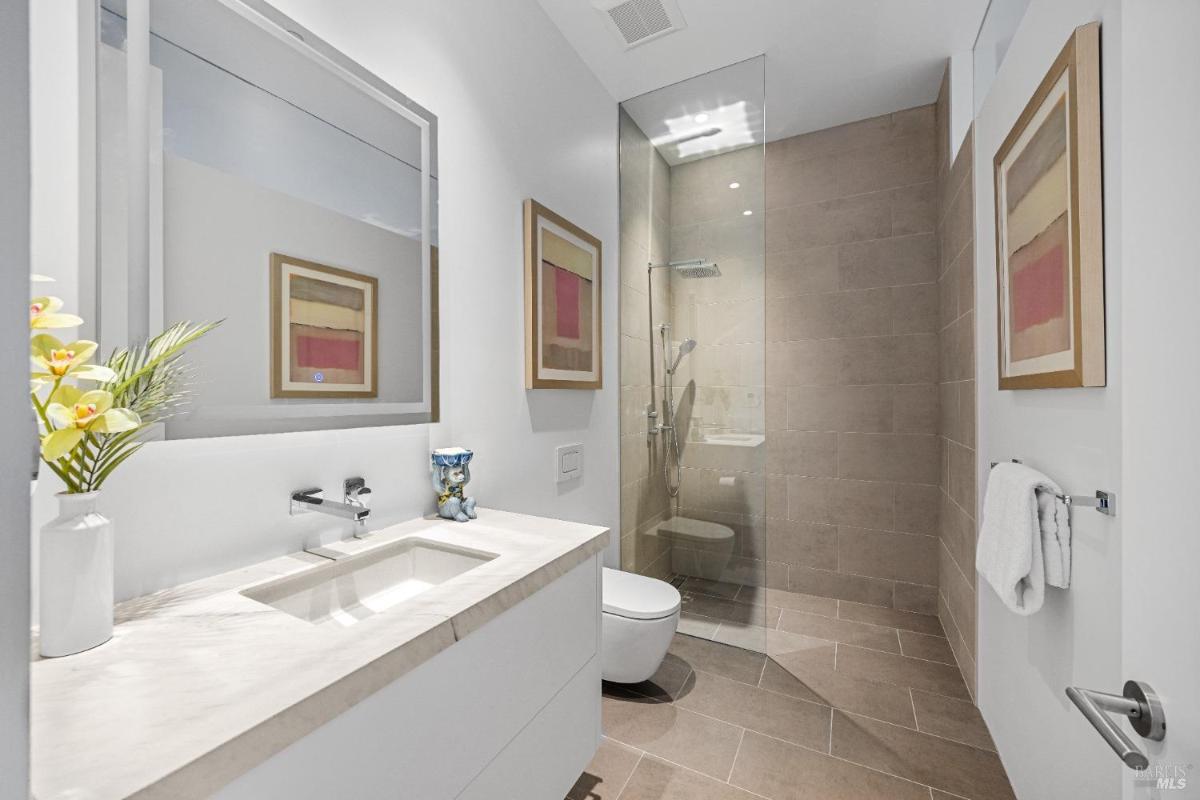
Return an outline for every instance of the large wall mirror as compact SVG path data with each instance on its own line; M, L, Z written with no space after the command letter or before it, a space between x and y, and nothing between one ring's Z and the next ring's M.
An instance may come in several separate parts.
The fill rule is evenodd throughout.
M247 0L100 0L97 56L98 255L95 279L96 331L103 351L141 340L180 320L224 322L189 351L196 377L189 406L166 426L167 439L411 423L437 418L437 220L436 117L264 2Z

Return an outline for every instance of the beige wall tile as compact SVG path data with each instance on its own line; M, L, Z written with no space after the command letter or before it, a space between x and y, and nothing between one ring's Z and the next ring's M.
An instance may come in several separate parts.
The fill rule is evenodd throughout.
M912 533L933 534L939 531L938 523L941 499L941 493L937 487L926 485L901 483L896 485L895 494L895 530Z
M889 385L868 386L794 386L786 388L787 426L795 430L810 430L858 432L892 432L894 422L893 387Z
M887 192L865 194L797 206L787 210L787 240L790 249L796 249L882 238L892 235L890 198Z
M893 332L892 317L893 311L892 288L880 288L867 290L805 295L789 298L785 306L785 335L788 340L809 339L822 339L887 335Z
M910 433L937 434L939 429L939 387L935 384L912 384L894 387L894 416L893 431L897 433Z
M838 442L836 433L784 430L773 433L765 444L766 451L765 468L769 473L821 477L836 477L838 470Z
M965 510L973 510L976 506L976 492L975 451L954 442L950 442L947 449L948 453L948 487L950 496L959 507Z
M931 615L936 615L938 606L938 590L936 586L931 586L899 582L895 583L894 601L894 607L898 610L910 611L916 614Z
M796 250L769 251L765 258L765 290L767 298L784 297L815 292L831 292L840 288L839 255L836 245Z
M912 185L930 181L935 177L935 163L932 137L927 135L900 136L880 145L847 152L837 156L837 194L842 197Z
M789 564L827 570L838 570L838 536L836 526L831 525L772 518L766 518L767 552L771 559Z
M937 538L932 536L838 526L838 564L841 571L859 575L903 581L915 584L936 585L938 579Z
M874 434L838 433L838 473L840 477L863 480L900 481L914 483L936 484L938 480L938 459L940 447L937 436L916 434Z
M893 599L893 582L885 580L847 574L841 572L818 570L805 567L794 566L789 569L789 582L791 591L836 598L870 605L891 606Z
M844 244L837 248L840 289L858 289L934 282L938 276L938 252L936 236L928 233L914 235L900 236Z
M947 495L943 494L940 515L940 538L949 555L969 583L973 585L975 578L975 558L976 530L974 520Z
M934 232L936 226L937 207L936 189L937 185L930 174L931 180L892 190L891 198L892 206L892 236Z
M887 336L840 340L842 358L838 378L840 383L857 385L864 384L935 383L938 377L938 336L933 334L914 334L902 336Z
M850 525L880 529L892 529L894 521L895 489L893 484L865 481L787 476L787 517L792 520L832 524Z
M939 288L937 284L916 284L891 288L891 317L892 329L887 332L898 334L925 333L936 333L939 329Z

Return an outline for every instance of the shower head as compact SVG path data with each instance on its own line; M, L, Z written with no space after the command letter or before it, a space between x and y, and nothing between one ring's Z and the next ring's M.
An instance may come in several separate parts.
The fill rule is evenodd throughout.
M669 268L676 271L681 277L689 279L697 278L720 277L721 273L716 263L702 259L695 259L683 261L676 261L665 264L651 264L649 269Z
M691 352L696 346L696 341L691 338L686 338L679 346L675 359L668 369L669 373L673 374L678 367L683 358Z

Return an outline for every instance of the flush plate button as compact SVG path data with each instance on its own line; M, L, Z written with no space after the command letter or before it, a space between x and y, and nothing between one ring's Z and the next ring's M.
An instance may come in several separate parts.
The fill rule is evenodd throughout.
M555 452L555 477L556 483L560 483L581 478L583 473L583 447L581 443L558 446Z

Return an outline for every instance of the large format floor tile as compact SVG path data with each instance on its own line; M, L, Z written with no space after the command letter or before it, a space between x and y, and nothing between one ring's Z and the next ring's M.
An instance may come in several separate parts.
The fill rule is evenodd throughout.
M849 675L929 691L964 700L970 699L961 674L956 666L902 656L895 654L843 645L838 645L836 669Z
M685 635L676 635L671 643L668 656L673 656L689 664L694 669L708 672L751 685L757 685L767 658L762 654L715 642L708 641Z
M927 615L876 606L861 604L843 600L838 603L838 617L843 619L887 626L932 635L945 636L940 622L936 616Z
M873 717L909 727L916 727L910 693L904 687L852 677L823 666L816 667L782 657L768 660L760 682L762 688L849 711L866 714Z
M756 796L725 783L663 761L647 755L638 765L622 794L620 800L759 800Z
M773 800L928 800L930 790L925 786L747 731L729 783Z
M900 643L896 629L865 623L830 618L818 615L787 610L782 612L778 627L782 630L851 645L895 653L901 653Z
M828 749L830 709L822 705L786 696L703 672L697 671L690 691L675 702L678 706L789 742L824 751Z
M985 723L977 707L973 703L913 689L912 695L918 730L995 752L995 746Z
M605 696L602 701L604 734L620 743L634 747L667 760L723 780L729 775L742 733L736 726L680 708L673 704L647 699L643 701Z
M704 638L678 634L656 675L637 685L604 684L602 746L566 800L995 800L1011 800L1012 792L981 715L972 703L936 617L773 590L689 579L694 604L707 612L736 617L772 609L778 616L778 627L694 614L685 615Z
M1001 762L995 753L864 717L834 711L831 752L835 756L975 800L1012 800L1013 795Z
M910 631L898 630L901 649L901 653L906 656L950 664L957 663L948 641L945 637L922 634Z
M567 800L617 800L642 756L640 751L617 743L606 737L601 740L600 746L588 767L567 795Z

